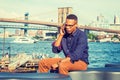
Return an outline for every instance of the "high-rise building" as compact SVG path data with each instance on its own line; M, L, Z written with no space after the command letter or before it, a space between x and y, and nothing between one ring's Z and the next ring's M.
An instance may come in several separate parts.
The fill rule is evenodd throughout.
M119 16L115 15L114 18L114 24L110 24L110 29L116 30L120 30L120 25Z
M114 17L114 24L120 24L119 19L119 18L116 14Z
M109 24L107 20L104 16L100 14L101 15L97 16L97 20L92 22L90 25L91 26L103 28L107 28L108 29L109 28Z
M107 28L108 30L110 26L106 18L101 14L98 16L97 17L96 21L91 22L89 25L90 26L101 28L105 28L106 29ZM89 31L95 33L100 34L100 32L96 31ZM103 32L102 31L102 33L103 33Z

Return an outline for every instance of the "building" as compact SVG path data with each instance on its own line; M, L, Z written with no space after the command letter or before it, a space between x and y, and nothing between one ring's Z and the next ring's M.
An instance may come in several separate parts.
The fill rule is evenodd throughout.
M116 30L120 30L120 23L119 18L116 14L116 16L114 16L114 24L110 24L110 29Z
M101 28L105 28L109 29L110 28L110 24L109 24L107 19L101 14L98 16L97 15L96 21L92 21L89 25L90 26ZM94 31L90 31L90 32L98 34L103 33L103 32Z
M120 24L119 19L119 18L116 14L114 17L114 24Z
M57 34L57 31L53 31L46 30L42 31L42 36L44 40L51 39L52 39L56 38Z

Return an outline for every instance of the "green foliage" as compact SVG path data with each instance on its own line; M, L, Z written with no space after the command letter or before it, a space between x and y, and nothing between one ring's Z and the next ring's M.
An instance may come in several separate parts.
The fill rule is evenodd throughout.
M112 39L116 38L120 40L120 37L118 35L114 35L111 39Z
M39 39L44 38L42 37L37 35L34 37L32 38Z
M97 40L97 35L93 34L94 33L90 33L86 36L88 36L88 39L95 40Z

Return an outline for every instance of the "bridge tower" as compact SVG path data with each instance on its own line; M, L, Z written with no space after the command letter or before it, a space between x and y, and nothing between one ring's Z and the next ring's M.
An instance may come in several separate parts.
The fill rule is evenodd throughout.
M25 20L28 20L28 17L29 13L25 13L24 16L25 16ZM27 29L24 29L24 36L27 36ZM27 27L28 27L28 23L25 23L24 26Z
M72 13L72 7L60 7L62 8L58 8L58 22L59 24L64 23L67 15Z
M62 8L58 8L58 24L60 24L64 23L67 15L72 13L72 7L60 7ZM58 29L58 34L59 32L59 27Z

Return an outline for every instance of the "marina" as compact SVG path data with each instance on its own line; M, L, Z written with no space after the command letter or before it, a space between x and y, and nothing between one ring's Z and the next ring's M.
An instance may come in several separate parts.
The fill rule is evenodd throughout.
M0 43L2 44L0 47L0 59L0 74L4 73L4 72L9 74L9 76L13 75L8 73L21 73L19 74L17 74L11 78L17 79L19 80L20 77L20 74L24 73L27 75L30 75L26 73L33 73L34 75L38 75L38 72L39 74L39 79L41 79L41 75L44 75L44 79L42 76L43 79L48 80L52 80L57 79L54 77L56 77L63 80L64 78L60 75L62 74L55 73L59 71L55 70L57 71L49 71L48 73L44 74L40 73L36 70L38 70L38 64L41 59L45 58L58 57L63 57L64 59L63 52L59 53L61 54L56 54L52 53L52 48L51 44L53 43L53 40L44 40L42 41L40 40L36 42L31 42L27 41L27 45L26 42L24 40L19 42L14 42L15 38L5 38L5 35L4 38L0 38ZM119 58L120 54L119 53L120 51L119 46L120 48L120 43L116 41L115 42L111 41L107 41L106 40L102 41L88 42L89 50L89 60L90 64L88 65L88 69L84 71L70 71L68 76L65 76L64 74L65 79L70 80L72 79L73 80L81 79L82 80L86 77L85 79L89 79L90 77L92 80L92 77L81 76L78 75L94 75L95 80L105 80L103 79L109 80L110 78L106 76L103 75L103 74L112 76L112 80L118 80L119 76L115 73L119 74L119 68L120 67L116 68L116 65L110 64L110 65L106 67L106 64L111 63L118 63L120 62ZM25 77L25 80L33 78L25 76L21 79L24 79ZM6 74L2 76L1 75L0 79L4 80L4 79L6 75ZM52 74L57 76L53 77L51 76ZM34 77L35 80L36 79L38 77ZM10 78L10 77L6 77L7 78L11 79ZM45 77L49 77L49 79L47 78ZM118 66L120 65L118 64L117 64ZM111 68L108 67L112 66L111 67ZM10 43L13 42L15 43ZM115 76L117 77L114 77Z
M87 71L73 71L69 72L70 78L69 76L65 76L55 73L45 73L47 74L42 73L38 73L37 71L38 67L38 63L40 59L51 57L55 57L55 54L51 52L51 43L54 41L42 41L35 43L31 44L27 44L21 43L23 44L13 43L11 45L11 49L12 49L10 53L11 53L11 60L10 58L11 63L11 67L9 66L9 59L6 59L1 56L1 60L0 61L3 61L8 60L5 64L7 65L3 67L2 65L0 68L0 79L4 80L5 79L7 78L12 79L19 79L17 80L21 79L19 78L27 80L31 79L40 80L38 79L51 80L56 80L58 77L61 80L67 79L68 80L72 80L87 79L92 79L94 78L96 80L119 80L119 72L120 70L118 66L113 66L109 63L117 63L117 65L120 61L119 57L120 55L120 51L119 46L120 48L120 43L106 42L89 42L89 59L90 63ZM6 46L10 44L7 43L15 39L6 39ZM56 55L56 57L64 57L62 52L58 55ZM0 62L0 66L2 63L3 62ZM8 76L13 76L12 78ZM56 76L57 78L56 78L52 76ZM16 54L14 53L12 52L16 52ZM1 53L2 55L2 50ZM25 52L20 52L23 51ZM12 69L10 68L12 67ZM24 46L25 45L27 46ZM25 53L26 52L28 53ZM13 64L15 65L12 65ZM110 67L111 66L111 69ZM11 69L8 69L9 68ZM14 74L16 75L13 75Z
M89 67L92 68L90 67L94 68L99 67L104 67L106 63L119 62L120 62L119 55L120 57L120 48L119 50L120 46L120 43L108 42L89 42L89 60L90 62ZM40 41L36 43L31 44L27 44L21 43L23 44L13 43L8 43L10 42L14 40L15 39L6 39L6 43L5 45L6 49L8 47L10 47L11 50L7 49L3 52L8 53L11 53L9 54L12 58L13 55L15 57L16 55L24 53L27 55L31 55L33 59L39 60L38 61L42 58L45 58L45 56L49 57L53 57L55 56L54 52L53 54L51 48L51 43L54 41ZM64 57L62 52L57 55L60 57ZM0 55L2 59L2 55L3 51L1 50L0 51ZM2 48L2 44L0 47ZM30 63L26 64L29 65L29 64ZM1 38L0 40L2 40ZM32 60L34 61L36 60Z

